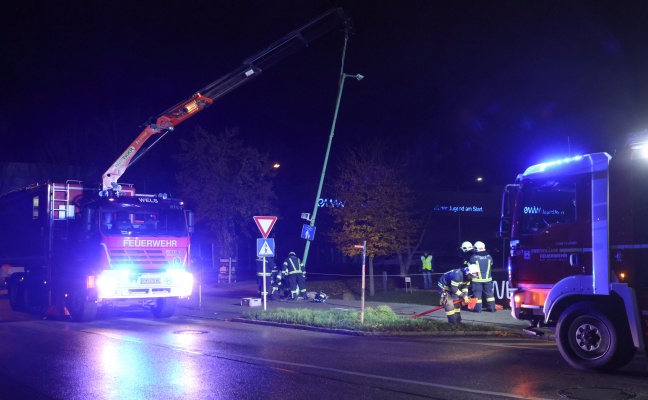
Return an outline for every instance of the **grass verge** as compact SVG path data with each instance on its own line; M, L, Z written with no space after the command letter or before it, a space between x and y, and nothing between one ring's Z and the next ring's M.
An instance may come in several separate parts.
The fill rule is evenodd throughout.
M459 331L482 332L498 330L493 327L474 324L448 324L447 322L438 320L405 318L397 314L388 306L380 306L378 307L365 309L364 323L360 323L360 312L355 310L319 310L296 308L281 308L264 311L250 311L243 314L243 318L260 321L269 321L279 323L295 324L332 329L338 329L368 332L387 332L391 333L408 332L436 332Z

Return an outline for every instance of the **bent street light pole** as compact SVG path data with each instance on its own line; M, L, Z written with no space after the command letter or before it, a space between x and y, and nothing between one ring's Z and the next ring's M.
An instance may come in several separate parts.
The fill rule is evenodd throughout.
M340 83L336 103L333 121L326 151L324 161L317 192L314 207L310 221L310 226L314 226L317 214L319 201L322 189L329 156L333 138L342 94L344 86L344 82L347 77L355 78L359 81L365 77L361 74L351 75L342 72L340 79ZM306 265L310 244L310 240L307 239L303 258L304 267Z

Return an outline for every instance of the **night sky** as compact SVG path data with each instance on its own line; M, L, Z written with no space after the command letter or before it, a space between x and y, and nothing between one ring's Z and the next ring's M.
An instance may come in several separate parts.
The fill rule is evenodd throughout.
M600 151L612 152L622 145L624 134L648 128L648 2L584 1L322 1L209 1L101 1L97 0L5 1L0 21L0 91L4 100L0 113L0 162L41 162L44 148L55 142L68 144L71 156L89 153L102 172L141 131L139 125L239 66L244 59L332 7L343 7L354 21L355 33L348 42L345 73L366 75L363 81L346 80L331 157L347 143L362 144L381 138L393 144L395 151L429 158L432 171L450 177L457 168L460 180L478 173L494 184L510 183L525 166L551 158ZM173 136L189 132L194 123L214 132L237 126L248 144L267 152L283 165L281 172L296 184L310 182L314 196L332 122L344 40L342 32L333 32L268 70L177 128ZM175 151L173 138L151 158L161 160ZM103 140L88 140L89 132L103 132Z

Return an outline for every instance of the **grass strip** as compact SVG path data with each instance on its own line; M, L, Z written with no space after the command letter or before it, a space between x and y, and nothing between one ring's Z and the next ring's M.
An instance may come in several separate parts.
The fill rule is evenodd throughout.
M476 332L495 331L493 327L470 323L450 324L444 321L423 318L415 319L401 316L397 314L388 306L380 306L378 307L365 309L364 323L360 323L360 311L354 310L319 310L303 308L280 308L269 310L248 311L241 316L246 319L309 326L333 329L341 329L370 332L388 332L392 333L405 332L421 332L470 331Z

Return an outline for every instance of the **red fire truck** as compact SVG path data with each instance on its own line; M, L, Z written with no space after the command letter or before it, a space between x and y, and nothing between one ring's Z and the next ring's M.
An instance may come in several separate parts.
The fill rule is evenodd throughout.
M510 255L508 259L509 283L513 291L511 298L512 315L517 319L531 321L530 332L541 333L537 328L546 327L553 329L560 352L568 363L577 368L602 371L618 369L630 362L637 351L645 351L644 343L648 333L648 133L629 135L627 146L612 156L606 153L594 153L531 166L505 189L502 204L501 233L510 239Z
M75 321L89 321L95 318L99 306L119 306L139 304L150 308L154 316L164 318L173 315L178 298L192 294L193 277L188 271L190 258L189 239L192 217L184 209L183 202L160 195L137 195L133 186L123 186L118 195L98 196L98 187L86 187L80 182L36 184L0 195L0 218L6 228L0 231L0 263L20 267L24 272L13 273L8 279L8 292L11 309L60 316L69 313Z
M150 308L154 316L164 318L173 315L178 298L192 294L193 278L190 272L190 233L193 227L193 214L185 209L182 201L163 195L139 195L133 186L117 183L127 168L177 125L210 105L217 99L258 75L267 68L308 45L313 40L336 28L343 27L348 35L351 28L350 19L341 8L330 10L244 61L242 66L198 91L188 99L170 108L146 124L144 129L103 175L101 187L76 181L37 184L0 195L0 219L4 227L0 231L0 265L16 271L7 278L9 299L12 309L58 315L69 313L75 321L90 321L96 317L98 307L139 304ZM159 139L144 147L150 138L159 133Z

